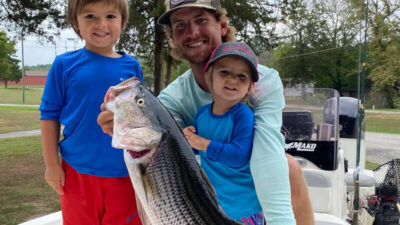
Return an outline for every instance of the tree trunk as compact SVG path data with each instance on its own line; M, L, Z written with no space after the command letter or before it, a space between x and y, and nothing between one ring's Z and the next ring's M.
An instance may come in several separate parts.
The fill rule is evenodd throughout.
M173 59L170 55L171 54L168 54L166 64L167 62L166 69L167 69L166 73L164 86L166 87L170 82L171 76L172 65Z
M164 33L161 26L157 24L158 17L157 16L154 20L155 33L154 40L154 93L156 96L160 93L161 89L162 75L162 63L163 44L165 37Z

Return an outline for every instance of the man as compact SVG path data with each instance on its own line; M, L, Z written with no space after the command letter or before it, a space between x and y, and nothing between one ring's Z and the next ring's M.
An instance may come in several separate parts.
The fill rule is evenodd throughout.
M284 225L295 224L294 216L298 225L310 225L314 224L311 205L301 168L297 162L290 156L285 157L284 148L284 139L280 132L282 112L285 104L282 84L277 71L259 65L260 80L255 86L255 95L251 102L254 107L255 122L253 148L250 163L251 170L255 185L258 198L262 206L265 219L268 225L275 224ZM230 41L235 41L235 29L229 25L226 10L222 9L218 0L165 0L166 12L159 18L158 23L167 26L166 31L172 50L171 54L176 58L188 60L191 69L179 77L160 93L159 98L182 128L191 125L195 118L198 109L202 106L211 102L212 98L206 85L203 70L214 49L223 42ZM112 113L105 111L99 115L98 122L106 133L112 134Z

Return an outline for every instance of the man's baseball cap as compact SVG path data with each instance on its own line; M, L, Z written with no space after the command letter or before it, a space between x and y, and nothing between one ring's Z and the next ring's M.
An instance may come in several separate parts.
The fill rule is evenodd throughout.
M166 9L165 13L160 16L157 22L161 25L169 25L170 23L170 15L175 11L181 8L190 7L195 7L208 9L216 11L216 9L221 7L220 2L219 0L166 0L165 5Z
M219 59L229 56L236 57L238 57L244 60L250 66L251 72L251 77L253 81L253 82L257 82L259 78L259 74L257 69L258 63L258 59L254 52L253 51L247 44L240 42L225 42L216 47L211 56L204 69L205 73L213 63Z

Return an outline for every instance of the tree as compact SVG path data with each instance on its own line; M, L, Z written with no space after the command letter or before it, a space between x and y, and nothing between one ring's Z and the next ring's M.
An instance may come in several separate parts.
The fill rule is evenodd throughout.
M2 21L2 26L15 35L21 36L19 35L36 34L39 38L43 38L46 40L53 40L53 36L58 34L60 29L65 28L66 23L64 10L65 4L65 0L11 0L0 0L0 21ZM17 32L15 29L17 26Z
M369 55L368 59L369 65L368 69L374 86L383 93L386 98L387 107L394 108L394 100L393 98L400 88L400 46L399 48L400 41L399 37L400 33L399 29L400 21L399 15L400 11L400 2L396 0L370 0L369 12L370 16L370 41L368 46L368 50Z
M275 33L276 23L279 22L278 16L287 6L291 1L270 1L248 0L221 0L222 6L227 9L228 15L231 24L236 28L238 41L246 42L254 51L257 55L269 48L275 38Z
M314 79L311 75L310 70L312 62L308 56L309 52L313 51L312 40L314 36L321 40L322 33L318 29L316 15L309 11L306 2L300 0L292 2L291 7L291 13L287 14L285 21L286 29L285 36L281 37L282 42L276 50L274 54L276 60L274 66L279 71L285 85L290 85L300 84L303 88L308 83L312 82Z
M357 30L355 29L358 21L353 12L351 6L346 0L331 0L325 1L319 0L307 1L309 2L302 1L292 2L291 9L287 15L285 23L288 29L287 33L287 37L283 37L282 42L275 52L276 61L275 66L281 74L286 85L300 84L303 88L307 83L311 83L316 87L327 88L325 87L334 88L341 92L345 90L352 89L357 86L357 50L355 47Z
M144 64L151 67L154 75L154 94L157 95L161 91L162 85L162 73L165 47L167 44L165 35L161 26L156 23L159 17L164 11L163 0L148 0L150 1L139 0L130 2L130 16L124 33L122 34L119 42L116 48L125 49L129 52L133 52L135 56L142 59Z
M19 81L21 74L18 73L18 64L18 60L13 58L16 51L15 46L15 42L13 41L9 41L6 34L4 32L0 31L0 80L4 81L5 85L5 88L7 88L7 82L10 81Z

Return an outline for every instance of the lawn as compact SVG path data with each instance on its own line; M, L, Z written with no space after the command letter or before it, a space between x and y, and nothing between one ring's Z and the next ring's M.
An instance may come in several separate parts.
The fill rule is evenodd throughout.
M39 129L40 127L40 113L37 107L16 107L0 106L0 133L4 133L11 132L26 130Z
M14 138L4 139L0 139L0 224L9 225L15 225L28 220L34 218L53 212L60 210L59 195L48 186L44 178L44 165L42 156L42 152L40 140L40 136L34 137Z
M366 131L372 132L387 133L396 134L400 134L400 114L386 114L374 113L370 113L366 112L364 122L366 127Z
M22 100L23 96L22 87L21 85L8 85L8 89L5 89L4 85L0 85L0 104L22 104ZM40 104L41 100L40 101L43 91L43 86L40 86L37 85L33 86L29 86L29 89L25 88L24 95L24 99L25 103L23 104L32 105L36 105Z

